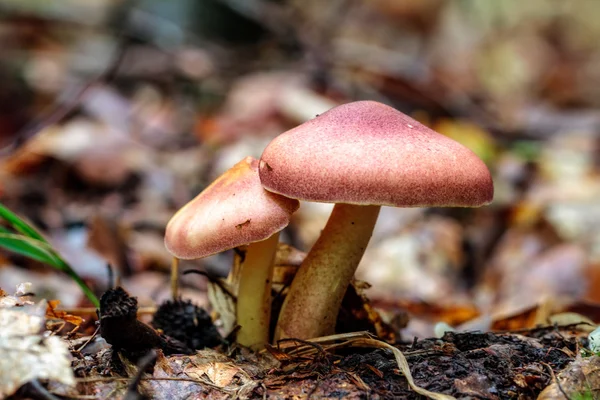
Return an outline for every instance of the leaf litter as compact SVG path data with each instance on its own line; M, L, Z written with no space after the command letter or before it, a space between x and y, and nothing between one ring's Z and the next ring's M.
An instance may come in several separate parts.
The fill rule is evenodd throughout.
M9 305L4 300L0 309L0 350L2 354L0 358L0 396L5 397L12 395L24 384L37 380L49 380L58 382L68 386L73 386L75 382L73 371L71 367L71 355L66 342L59 336L49 335L45 327L45 316L48 305L46 301L41 301L36 304L17 304Z
M597 208L599 167L597 59L600 53L595 2L550 8L542 0L506 4L430 1L341 1L324 8L321 1L248 2L257 7L253 22L267 27L266 41L253 48L199 43L211 36L192 30L204 27L191 8L166 23L162 17L132 31L153 33L123 45L102 16L112 5L102 0L63 11L14 3L3 24L10 50L1 55L2 144L11 144L0 164L2 202L45 232L35 242L3 227L2 238L22 255L1 253L0 286L6 290L23 281L36 282L16 296L0 295L0 308L22 313L38 306L40 328L25 335L63 362L68 359L56 338L70 344L78 387L69 391L50 377L49 390L73 396L118 397L137 385L145 396L234 397L296 397L416 398L391 349L340 347L318 340L312 345L283 343L258 356L227 344L189 356L157 354L153 370L141 373L127 357L111 355L105 339L93 335L95 310L73 285L42 266L38 260L65 266L54 257L60 253L98 296L117 279L139 299L141 308L154 311L167 292L170 257L162 246L163 228L172 214L238 158L259 153L272 137L336 104L366 97L387 102L473 149L495 172L496 202L481 210L385 210L357 278L369 283L352 286L338 324L338 333L367 330L403 352L416 386L459 398L534 398L549 384L544 399L595 395L595 356L585 353L586 335L599 321L600 215ZM182 270L201 270L211 277L182 275L179 294L213 310L210 315L223 335L235 334L235 276L225 280L233 255L227 254L200 261L182 261ZM318 235L330 210L324 205L305 205L283 237L300 256L277 265L275 310L306 251ZM106 69L88 60L121 59L112 48L123 47L128 56ZM37 124L43 107L56 99L59 112ZM69 99L69 92L97 73L89 89ZM26 123L43 127L39 133L21 128ZM442 322L447 333L440 338L435 328ZM46 238L53 246L34 247ZM12 392L24 380L10 382ZM139 313L140 319L149 322L149 313ZM32 378L46 382L42 372Z

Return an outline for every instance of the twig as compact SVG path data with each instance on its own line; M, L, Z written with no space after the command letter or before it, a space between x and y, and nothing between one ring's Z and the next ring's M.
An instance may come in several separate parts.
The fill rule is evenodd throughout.
M281 343L290 342L297 343L301 343L307 346L309 346L315 348L319 354L319 355L323 355L325 352L324 348L320 345L318 343L304 340L295 338L288 338L284 339L280 339L278 342L278 346ZM298 347L294 350L290 350L290 354L294 355L295 352L301 348L299 347Z
M553 382L555 382L559 390L567 400L571 400L571 399L563 388L556 376L550 365L544 362L540 363L545 366L548 370L551 376Z
M123 400L137 400L141 398L141 396L137 389L140 382L145 371L156 361L157 357L157 351L151 350L139 361L138 366L138 372L131 381L129 385L126 393Z
M212 283L216 285L228 295L232 298L234 302L237 302L237 296L233 292L229 286L228 282L224 282L223 279L213 276L207 272L195 269L189 269L185 271L184 270L183 275L196 274L201 275L205 277Z
M108 282L108 286L107 290L109 289L113 289L120 285L120 277L116 274L111 264L107 262L106 266L107 278Z
M60 311L75 315L86 315L95 314L97 309L92 307L76 307L70 308L59 309L56 311ZM154 306L148 306L146 307L139 307L137 313L139 315L155 314L157 308Z
M90 337L87 341L86 341L75 351L78 352L78 353L82 351L97 335L100 329L100 326L98 325L94 333Z

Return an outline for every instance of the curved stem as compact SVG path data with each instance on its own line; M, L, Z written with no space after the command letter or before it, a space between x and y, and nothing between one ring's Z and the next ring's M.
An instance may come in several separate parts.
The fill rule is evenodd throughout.
M380 206L364 206L344 204L336 204L324 230L297 272L283 305L275 333L275 340L288 337L303 339L309 339L333 333L342 299L368 244L380 210Z
M237 342L253 349L261 349L269 340L269 334L271 307L271 294L273 267L279 236L278 232L266 240L250 244L247 249L241 269L236 311L238 324L241 328L237 336Z

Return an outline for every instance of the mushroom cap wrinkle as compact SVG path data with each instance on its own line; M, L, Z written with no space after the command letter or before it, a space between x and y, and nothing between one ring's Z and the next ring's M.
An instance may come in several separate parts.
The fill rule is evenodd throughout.
M259 168L260 180L267 190L289 197L309 201L405 207L455 206L462 207L475 207L487 204L493 199L493 182L488 168L472 151L455 141L434 131L391 107L374 101L359 101L336 107L305 123L282 134L272 141L263 152Z
M165 245L174 256L184 259L201 258L242 245L264 240L287 226L291 216L299 207L299 201L268 192L261 185L258 174L258 160L247 157L228 170L196 197L177 212L168 223L165 236Z

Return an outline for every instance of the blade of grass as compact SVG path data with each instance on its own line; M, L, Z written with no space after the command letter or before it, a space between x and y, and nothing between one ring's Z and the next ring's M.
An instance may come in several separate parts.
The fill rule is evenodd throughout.
M72 268L70 265L60 258L60 261L62 265L61 269L71 277L80 287L84 293L96 308L100 308L100 304L98 299L94 293Z
M27 236L45 243L48 243L46 239L34 228L27 223L22 219L8 209L0 202L0 217L3 218L11 224L14 228L16 230Z
M7 232L6 228L1 227L0 230L0 247L28 257L47 264L66 273L72 279L78 284L88 299L97 307L99 307L99 302L95 294L72 268L48 243L19 234Z
M33 259L50 265L56 268L61 268L61 267L57 259L49 251L33 242L36 239L31 239L19 234L7 232L2 232L0 235L0 246L8 250Z

